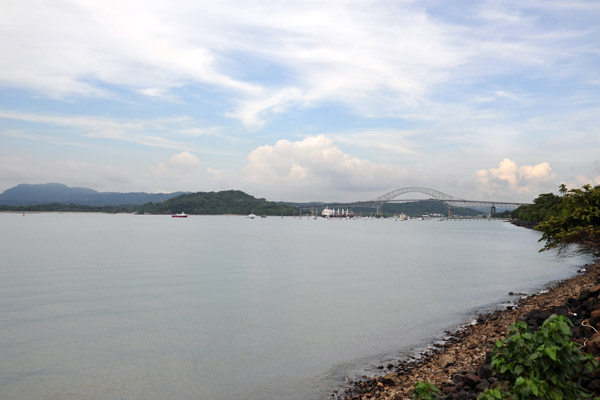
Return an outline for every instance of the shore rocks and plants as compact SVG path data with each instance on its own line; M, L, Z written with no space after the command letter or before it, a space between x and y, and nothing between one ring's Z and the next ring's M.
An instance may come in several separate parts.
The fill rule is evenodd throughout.
M394 366L388 365L381 376L367 377L355 382L347 390L334 392L331 397L352 400L376 399L396 400L413 398L444 398L454 400L475 399L487 389L503 385L505 381L495 373L492 363L492 354L499 341L506 339L511 331L511 324L522 322L533 331L537 331L547 319L554 315L564 316L572 323L570 340L578 344L582 351L596 356L600 355L600 295L600 262L585 266L585 271L575 277L558 283L542 293L524 297L513 306L487 314L478 316L476 324L466 326L453 333L445 343L431 349L422 356ZM600 369L577 377L581 387L600 396ZM425 395L418 397L418 393L430 393L431 397ZM439 393L430 387L439 388Z
M582 268L577 276L558 283L542 293L523 297L515 305L478 317L476 323L462 328L455 332L441 345L431 349L421 357L395 365L389 365L380 377L364 377L342 392L334 391L331 397L352 400L448 399L453 400L480 399L485 400L545 398L554 400L565 399L600 398L600 279L600 261ZM600 250L600 186L592 187L588 185L567 191L561 184L561 197L550 194L540 195L533 205L520 208L513 213L520 226L531 227L542 232L543 250L556 249L565 252L575 247L598 255Z

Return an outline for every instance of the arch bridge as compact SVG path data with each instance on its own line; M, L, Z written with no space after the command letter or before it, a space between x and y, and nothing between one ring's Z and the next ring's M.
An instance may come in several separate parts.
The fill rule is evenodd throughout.
M454 207L490 207L490 215L495 217L496 207L517 207L523 205L532 204L530 203L524 203L507 201L485 200L472 200L455 197L433 189L424 187L406 187L391 191L369 201L362 201L351 203L344 203L330 204L334 206L361 207L372 208L376 209L379 215L382 204L389 203L411 202L418 201L441 201L449 208L449 216L452 216ZM413 199L401 198L401 196L411 193L418 193L427 195L430 199Z

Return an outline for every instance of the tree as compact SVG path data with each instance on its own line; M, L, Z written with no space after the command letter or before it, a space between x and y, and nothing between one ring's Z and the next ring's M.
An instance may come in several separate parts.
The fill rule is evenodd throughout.
M563 197L567 192L568 190L565 184L563 183L561 183L559 187L559 191Z
M545 194L541 194L535 199L533 204L521 206L511 213L512 218L522 221L527 222L527 225L532 227L543 221L547 220L551 217L561 215L561 211L563 198L559 197L552 193L547 193Z
M560 207L561 209L559 215L553 216L537 225L535 229L543 233L540 241L546 241L545 245L541 251L556 248L560 250L566 250L570 245L578 244L592 249L598 253L600 250L600 185L593 188L589 185L585 185L580 189L571 189L562 197Z

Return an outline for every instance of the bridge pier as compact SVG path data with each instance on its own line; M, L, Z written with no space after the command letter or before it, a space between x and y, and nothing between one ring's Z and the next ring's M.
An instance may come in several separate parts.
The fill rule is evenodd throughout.
M448 207L448 217L453 217L453 207L449 206Z
M491 207L490 215L491 217L495 217L496 213L496 207L494 203Z

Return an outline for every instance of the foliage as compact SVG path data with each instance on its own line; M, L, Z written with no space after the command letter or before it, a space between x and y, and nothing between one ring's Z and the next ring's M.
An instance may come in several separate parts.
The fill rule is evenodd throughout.
M497 218L510 218L512 212L508 210L506 210L501 212L495 214L496 219Z
M537 332L532 333L524 322L511 325L508 338L503 341L499 340L494 347L491 366L497 377L502 380L509 382L508 389L504 392L498 387L486 390L479 398L480 400L519 399L535 399L539 398L555 400L564 399L581 399L593 397L575 383L585 369L592 370L599 366L592 355L583 353L578 349L578 344L571 341L571 328L572 324L569 319L563 316L554 315L547 319Z
M439 388L427 381L423 382L419 382L415 383L413 393L413 400L439 400L443 398L442 393Z
M546 242L543 250L555 248L564 249L573 244L579 244L597 249L600 249L600 185L593 188L589 185L585 185L580 189L570 189L561 199L561 204L562 212L558 215L550 217L536 226L535 229L542 232L542 239Z
M521 206L519 207L510 214L512 218L525 223L529 225L534 226L543 221L555 216L559 216L561 213L562 198L551 193L547 193L545 194L541 194L534 200L534 204Z
M295 207L273 202L269 202L264 199L258 199L241 191L229 190L230 191L212 192L203 192L184 194L170 199L161 203L148 203L139 207L138 212L142 213L159 214L166 214L184 212L188 214L207 215L214 215L231 214L246 215L252 213L259 215L292 215L299 212Z
M567 186L563 183L562 182L559 186L559 192L564 196L568 191L568 190Z
M183 194L169 199L160 203L147 203L139 206L133 205L107 206L91 206L87 205L54 203L23 206L8 206L0 205L0 211L28 212L32 211L39 212L100 212L111 213L124 212L129 213L136 212L142 214L169 214L183 212L188 214L207 215L237 214L242 215L253 213L260 215L293 215L299 212L295 207L273 202L269 202L264 199L258 199L243 192L231 190L230 191Z

